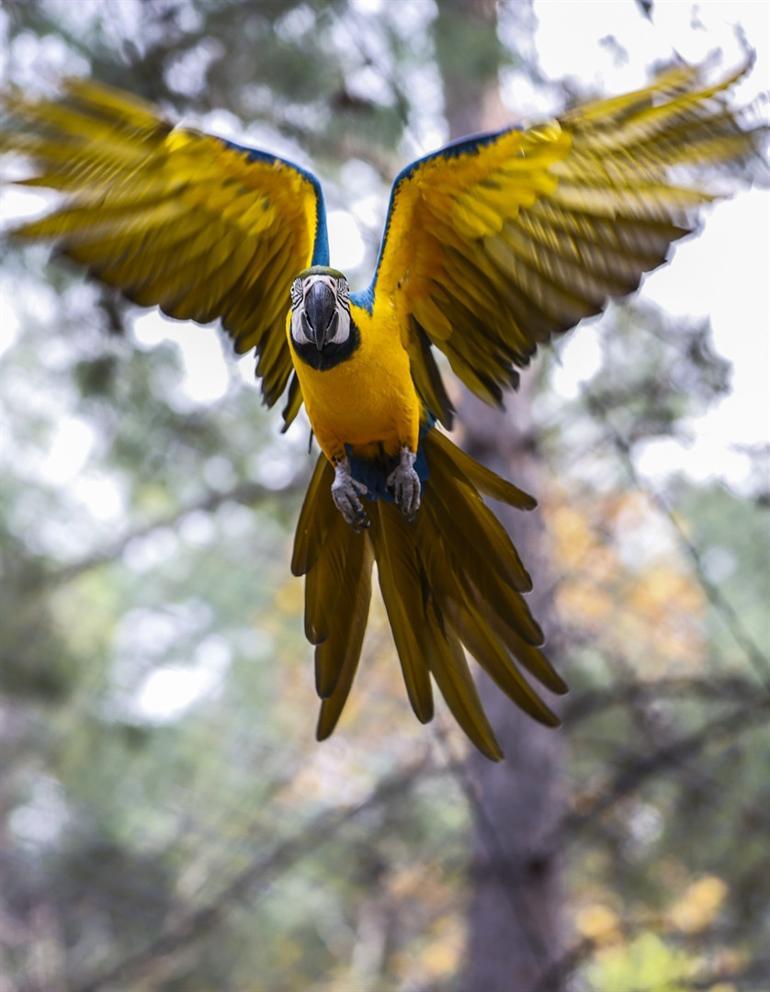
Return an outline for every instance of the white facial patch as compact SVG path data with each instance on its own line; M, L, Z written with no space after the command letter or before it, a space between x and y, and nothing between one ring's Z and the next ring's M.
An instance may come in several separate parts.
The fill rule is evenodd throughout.
M343 308L338 305L337 312L337 322L334 335L329 339L329 343L338 344L342 344L347 341L350 335L350 315L349 311Z
M305 327L307 327L306 319L303 319L304 315L304 310L301 304L292 310L291 319L291 335L296 344L301 345L306 345L315 343L305 334Z
M350 337L350 319L349 288L346 280L326 275L312 275L301 281L297 278L292 285L291 292L292 311L290 328L293 340L299 345L315 344L313 338L309 336L312 332L305 313L304 302L311 287L319 282L328 286L334 294L336 302L336 320L334 320L334 333L325 343L343 345Z

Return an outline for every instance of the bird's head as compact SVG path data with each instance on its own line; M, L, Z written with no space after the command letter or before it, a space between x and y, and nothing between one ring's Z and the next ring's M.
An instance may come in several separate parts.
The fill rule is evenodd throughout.
M291 334L294 346L301 357L315 365L324 353L329 358L344 350L351 338L351 322L348 281L340 271L324 266L314 266L300 273L291 285Z

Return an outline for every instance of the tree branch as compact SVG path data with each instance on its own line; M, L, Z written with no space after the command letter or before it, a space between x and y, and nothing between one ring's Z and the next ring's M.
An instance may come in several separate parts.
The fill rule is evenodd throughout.
M741 648L763 684L770 687L770 661L759 648L744 627L740 617L715 583L710 580L705 570L700 552L688 537L665 498L658 492L644 482L637 470L632 456L630 443L618 431L610 421L608 412L602 401L587 388L583 387L582 395L587 408L591 414L599 419L607 431L628 476L637 490L641 492L667 521L681 550L690 561L695 575L706 597L716 612L720 616L736 642Z
M209 492L203 497L153 521L128 530L106 546L78 560L49 573L46 579L46 586L65 583L92 569L112 561L120 556L131 542L145 538L160 530L174 527L187 516L199 512L212 513L221 506L230 502L250 506L300 490L304 484L304 474L295 478L279 490L269 488L253 482L242 482L223 492Z
M770 693L750 703L733 709L695 731L663 746L620 769L615 775L605 780L588 795L579 799L578 804L555 827L538 848L533 848L525 858L513 859L507 856L501 844L492 841L488 847L488 868L505 881L511 889L524 885L534 868L552 856L553 851L563 852L566 846L577 838L580 832L599 815L638 789L651 777L690 758L721 738L734 738L752 729L758 724L770 721ZM472 804L477 804L472 785L463 779L457 761L450 759L448 766ZM548 992L559 985L546 983L535 987L531 992ZM574 947L565 957L576 954Z
M638 789L652 776L700 752L720 738L738 736L751 729L757 724L770 720L770 692L746 705L738 707L699 728L695 731L663 746L621 769L609 781L605 781L588 796L580 800L578 809L574 809L565 817L545 843L546 851L574 840L578 833L596 816L604 812L620 800Z
M618 706L632 706L640 702L647 703L665 699L696 698L706 701L722 702L726 700L748 702L756 697L757 688L755 683L739 676L727 676L717 679L691 678L668 678L652 680L636 680L624 682L597 689L588 689L568 699L562 711L565 726L570 727L607 709Z
M428 767L427 751L419 759L383 778L364 800L356 804L326 810L304 824L291 836L279 843L265 854L257 857L220 890L217 896L202 906L181 916L176 923L145 948L127 956L114 965L71 986L71 992L98 992L115 987L127 988L129 982L141 981L157 961L179 954L219 926L236 903L245 898L257 884L262 890L282 873L335 837L338 831L367 811L386 803L405 788L410 788ZM29 986L18 992L40 992ZM435 770L443 774L444 768Z

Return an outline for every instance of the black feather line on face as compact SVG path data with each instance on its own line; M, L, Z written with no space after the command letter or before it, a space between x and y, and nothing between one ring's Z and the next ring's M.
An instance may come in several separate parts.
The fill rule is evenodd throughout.
M360 331L351 316L350 323L350 332L348 337L343 343L327 343L320 352L314 343L300 344L291 335L291 344L298 357L306 364L319 371L325 371L335 367L350 358L360 345L361 341Z

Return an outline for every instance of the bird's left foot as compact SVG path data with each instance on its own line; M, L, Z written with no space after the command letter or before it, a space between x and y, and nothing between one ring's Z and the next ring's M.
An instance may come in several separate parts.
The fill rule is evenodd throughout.
M393 491L396 504L404 516L409 520L413 520L420 506L421 492L421 485L419 477L414 467L416 454L407 448L402 448L400 454L400 461L398 467L387 477L387 487Z

